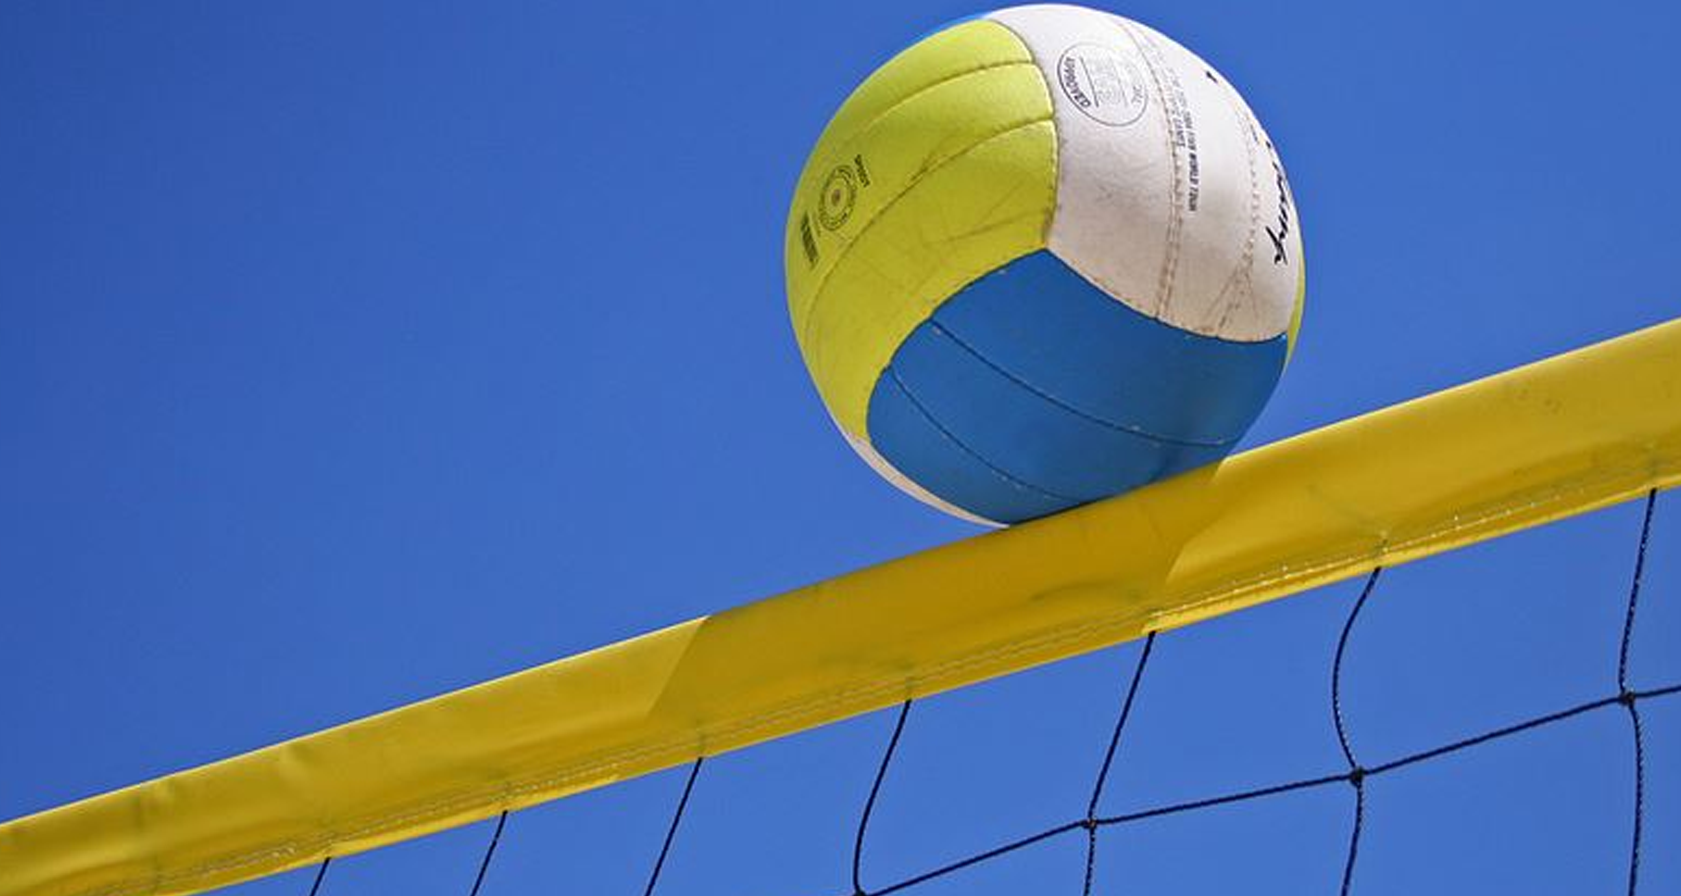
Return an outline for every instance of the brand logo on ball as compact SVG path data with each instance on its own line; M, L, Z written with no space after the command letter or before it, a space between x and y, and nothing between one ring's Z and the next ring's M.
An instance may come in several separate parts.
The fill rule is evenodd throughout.
M1144 79L1135 61L1112 47L1090 43L1080 43L1069 47L1060 57L1057 68L1057 80L1066 97L1087 116L1100 123L1112 126L1125 126L1137 121L1144 113L1148 98Z
M842 165L835 168L824 182L818 205L818 217L824 228L833 231L844 225L850 217L856 200L857 188L855 176L851 165Z

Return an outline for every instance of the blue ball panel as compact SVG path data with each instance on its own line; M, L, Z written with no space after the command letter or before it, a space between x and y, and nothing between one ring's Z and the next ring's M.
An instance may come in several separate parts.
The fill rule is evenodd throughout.
M1263 343L1232 343L1189 334L1143 316L1097 290L1048 252L1023 257L954 296L905 340L875 386L867 419L871 445L896 468L944 500L985 518L1008 523L1023 521L1125 491L1223 457L1243 434L1269 395L1284 361L1284 338Z
M932 319L959 341L1048 398L1088 416L1166 440L1208 443L1234 442L1247 430L1272 392L1284 364L1287 346L1285 336L1259 343L1240 343L1194 334L1150 318L1104 293L1047 250L1025 255L970 285L937 309Z
M869 424L873 445L890 463L944 499L981 516L1001 522L1015 522L1089 502L1219 458L1227 450L1225 445L1197 446L1166 443L1088 418L1045 399L950 338L937 324L925 323L905 341L873 397ZM887 384L923 417L915 431L903 427L904 418L878 413L876 406ZM1039 498L1025 507L1015 493L1026 490Z
M1012 522L1047 515L1072 505L1069 499L1045 493L1011 477L960 445L950 434L942 430L889 370L878 380L872 394L868 424L877 441L873 445L901 473L948 502L982 518L999 522ZM879 440L884 436L894 446L889 456Z

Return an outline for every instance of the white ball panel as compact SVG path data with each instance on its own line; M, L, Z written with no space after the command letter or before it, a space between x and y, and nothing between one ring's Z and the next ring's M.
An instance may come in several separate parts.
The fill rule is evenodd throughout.
M1048 236L1050 251L1112 296L1146 314L1192 332L1239 341L1272 339L1287 330L1295 299L1302 252L1295 210L1268 138L1240 96L1221 75L1189 51L1152 29L1120 17L1074 6L1040 5L1003 9L988 16L1016 33L1028 45L1050 86L1058 135L1058 200Z

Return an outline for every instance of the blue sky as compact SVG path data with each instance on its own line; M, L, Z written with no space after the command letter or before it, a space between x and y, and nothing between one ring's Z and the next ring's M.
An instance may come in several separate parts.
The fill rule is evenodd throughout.
M852 85L904 43L977 7L957 2L696 4L19 2L0 9L0 528L0 818L8 818L319 728L973 533L880 483L837 437L806 377L785 320L780 267L785 197L818 130ZM1673 4L1197 3L1139 0L1115 8L1192 46L1239 84L1285 155L1307 239L1309 304L1296 359L1249 440L1258 444L1676 316L1681 124L1664 99L1681 79ZM1356 750L1376 761L1610 692L1639 508L1626 506L1392 572L1380 585L1351 643L1344 691ZM1373 782L1355 892L1623 892L1633 782L1626 719L1607 711ZM1136 644L931 700L915 708L869 833L864 879L875 886L1081 814ZM1112 812L1341 769L1327 701L1330 655L1356 582L1161 637L1104 799ZM893 717L877 714L713 761L701 775L661 893L840 893L847 890L852 833ZM1334 892L1352 806L1345 787L1104 832L1099 892ZM485 893L639 892L683 780L671 772L513 816ZM490 830L479 825L334 864L324 894L465 894ZM1632 669L1639 686L1681 683L1681 508L1661 499ZM1681 697L1649 703L1645 893L1681 887ZM913 893L1078 892L1084 845L1073 836ZM239 888L247 894L303 893L310 881L296 873Z

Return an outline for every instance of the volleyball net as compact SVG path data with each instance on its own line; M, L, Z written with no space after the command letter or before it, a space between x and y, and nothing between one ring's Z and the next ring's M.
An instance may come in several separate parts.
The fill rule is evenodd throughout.
M1665 324L1279 442L1114 499L894 561L226 760L0 824L0 896L118 896L191 893L315 864L320 888L331 860L474 821L497 819L472 890L480 889L511 811L663 769L688 766L687 782L646 887L652 892L706 758L867 712L897 707L897 721L858 821L850 892L875 896L913 888L1053 839L1086 838L1084 888L1090 893L1100 831L1318 788L1344 787L1352 793L1343 889L1357 877L1368 781L1595 713L1624 713L1636 775L1628 890L1638 883L1645 759L1641 707L1681 693L1681 681L1635 686L1627 670L1657 492L1681 480L1681 322ZM1643 500L1640 530L1630 536L1628 585L1618 664L1599 696L1399 755L1365 757L1349 741L1340 702L1343 660L1363 607L1381 593L1384 568L1629 500ZM1064 821L888 882L867 880L863 862L870 817L918 701L935 694L1134 639L1143 641L1087 804ZM1326 584L1364 576L1331 659L1331 709L1344 763L1321 774L1116 814L1100 813L1100 799L1159 633Z

